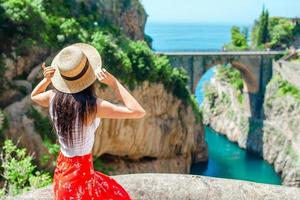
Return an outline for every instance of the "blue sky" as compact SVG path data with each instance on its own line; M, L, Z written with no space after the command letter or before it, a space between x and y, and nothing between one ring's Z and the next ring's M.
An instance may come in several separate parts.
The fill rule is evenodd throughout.
M271 16L300 17L300 0L141 0L149 16L148 18L148 22L197 22L220 23L250 24L258 17L261 12L263 5L268 9Z

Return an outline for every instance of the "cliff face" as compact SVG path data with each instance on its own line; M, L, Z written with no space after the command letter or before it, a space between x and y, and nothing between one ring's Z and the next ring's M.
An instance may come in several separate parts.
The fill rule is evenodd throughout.
M83 2L88 7L91 12L96 8L98 13L101 13L101 19L99 19L99 22L105 25L109 24L110 25L119 28L121 27L121 31L125 33L129 38L136 40L144 40L144 30L146 22L147 15L140 1L138 0L95 0L77 0L78 3Z
M121 27L122 31L124 31L126 35L132 39L137 40L144 40L144 30L146 22L147 15L144 9L139 0L127 0L123 1L117 0L99 0L95 2L99 4L99 12L103 14L104 18L100 21L111 23L117 27Z
M293 77L288 79L293 81L299 72L295 71L291 72L290 70L299 68L290 68L285 66L279 67L278 63L274 63L274 74L278 74L274 76L267 86L265 96L263 108L264 118L260 119L251 117L249 98L244 93L244 99L241 104L236 97L236 90L228 83L213 79L205 91L212 95L205 95L203 110L203 115L204 123L209 125L218 132L227 136L228 139L237 143L241 148L245 148L260 155L270 163L274 164L275 171L281 174L282 180L284 185L295 186L300 186L299 178L300 168L300 164L299 159L300 153L298 148L300 139L299 133L300 131L299 121L300 117L300 99L292 95L297 92L282 94L278 93L284 81L288 80L282 77ZM286 88L298 88L292 82Z
M220 81L215 78L214 77L205 90L205 92L211 94L205 96L202 109L203 113L203 123L211 126L215 130L220 133L226 135L230 141L233 141L238 143L241 148L246 148L247 144L248 129L249 125L248 118L248 114L244 108L243 110L243 104L239 103L236 97L236 93L235 89L225 82Z
M264 135L263 138L263 154L265 159L271 163L274 163L275 170L282 173L283 184L289 185L300 186L300 152L299 148L300 142L300 126L299 122L300 116L300 100L297 94L297 90L299 94L300 88L291 82L292 79L285 79L284 75L288 74L287 70L291 70L291 68L287 68L287 66L282 66L282 70L278 69L278 63L275 63L274 67L275 75L267 87L264 105L265 118L263 130ZM295 76L298 71L294 71L291 75ZM285 94L280 92L285 91ZM299 81L300 76L298 78Z
M96 136L96 140L93 151L95 155L109 154L114 158L109 160L119 173L138 172L173 172L188 173L192 160L197 161L202 161L206 160L206 147L202 125L196 123L191 106L185 107L182 102L170 94L166 92L162 84L151 84L147 81L135 89L132 93L144 107L148 114L142 119L135 120L131 119L102 119L102 122L97 131ZM102 98L107 99L113 99L112 92L108 89L98 91L98 95Z

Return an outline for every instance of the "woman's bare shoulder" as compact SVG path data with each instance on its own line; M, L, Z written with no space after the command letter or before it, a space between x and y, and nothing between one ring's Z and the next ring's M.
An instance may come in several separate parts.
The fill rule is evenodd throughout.
M49 97L51 100L53 96L54 98L55 93L56 92L52 89L49 90L45 92L48 92Z

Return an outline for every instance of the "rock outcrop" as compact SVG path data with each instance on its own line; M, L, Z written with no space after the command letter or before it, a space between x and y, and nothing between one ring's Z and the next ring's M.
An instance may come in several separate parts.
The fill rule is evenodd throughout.
M129 175L125 175L113 176L113 178L119 182L128 192L133 200L158 200L162 199L166 200L170 199L175 200L181 200L185 199L194 200L202 199L211 200L292 200L298 200L300 195L300 189L298 188L261 184L252 182L199 176L175 174L133 174ZM53 199L53 186L50 185L45 188L34 190L19 196L7 198L7 200L13 199L16 200L49 200Z
M249 109L244 109L244 105L246 104L246 98L241 105L237 98L235 89L228 83L219 81L214 76L210 82L205 91L211 94L211 95L205 97L203 103L202 109L203 113L203 123L210 126L215 130L220 133L226 135L229 140L237 143L242 148L247 148L247 140L249 128L249 123L248 118L250 114L246 111Z
M297 64L293 68L289 68L292 64L284 65L280 67L278 63L274 63L274 76L268 85L266 91L264 105L264 109L265 117L263 129L263 155L265 159L271 163L274 163L275 170L281 173L283 184L288 185L296 186L300 187L300 127L299 121L300 119L300 99L294 94L292 90L288 91L284 94L280 93L283 82L288 87L293 87L300 92L300 87L293 82L295 80L295 76L299 75L297 80L300 80L299 68L296 68ZM294 77L287 79L284 77ZM296 69L296 71L291 71L292 69Z
M147 15L140 1L138 0L128 0L124 1L116 0L99 0L95 1L91 0L84 0L85 4L92 10L95 3L99 11L96 12L102 13L100 21L105 24L110 24L116 27L121 27L121 31L122 31L129 37L134 40L144 40L144 32L147 16Z
M46 147L43 142L41 135L37 132L34 123L34 119L30 118L27 113L31 109L31 105L35 106L36 109L41 110L41 108L33 104L30 98L30 95L28 95L20 101L11 104L3 110L8 118L8 125L7 130L3 131L6 139L11 139L18 144L18 147L26 148L27 154L34 154L35 161L39 168L43 168L45 169L52 170L53 168L52 163L54 159L53 155L51 155ZM50 159L45 163L40 162L44 156L49 156ZM49 130L44 130L47 131Z
M126 172L173 172L188 173L192 160L197 161L202 161L206 160L206 145L204 141L204 136L202 124L197 124L190 106L186 107L180 100L164 90L164 86L160 83L150 83L146 80L131 93L135 96L147 112L146 116L141 119L102 119L102 122L97 131L93 151L95 155L100 156L104 154L108 154L123 157L127 159L126 164L119 160L113 159L114 166L121 171ZM98 94L101 98L108 99L113 99L112 92L109 88L98 90ZM129 159L138 165L130 167Z

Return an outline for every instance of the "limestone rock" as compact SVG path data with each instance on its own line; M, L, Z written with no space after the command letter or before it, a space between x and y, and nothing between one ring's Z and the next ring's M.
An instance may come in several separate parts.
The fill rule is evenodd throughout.
M157 173L153 174L136 174L112 176L116 181L122 185L134 200L181 200L185 199L194 200L204 199L209 200L298 200L300 196L300 189L291 187L279 186L251 182L200 176L176 174L161 174ZM15 197L9 197L8 200L12 199L17 200L33 200L37 199L42 200L49 200L53 199L53 185L50 185L44 188L31 191Z
M263 150L264 158L271 163L274 163L276 172L280 172L283 179L283 184L300 187L300 152L299 148L300 144L300 126L299 122L300 116L300 101L290 94L282 95L278 95L279 83L275 81L271 81L267 88L264 105L265 114L266 118L264 122L264 136L263 138L264 142ZM291 78L287 81L293 80Z
M213 78L208 89L215 94L214 99L204 98L203 107L203 123L208 125L218 132L227 136L230 141L237 142L240 147L246 148L247 144L247 139L249 128L249 115L250 117L249 109L245 109L244 105L246 105L248 100L246 96L244 98L243 104L239 103L236 97L235 90L227 83L218 81L217 79ZM212 101L214 102L212 105Z
M92 10L94 4L97 4L98 12L103 14L99 20L104 23L109 23L116 27L120 27L125 34L132 39L137 40L144 40L144 30L146 22L147 15L140 1L138 0L128 0L124 1L116 0L99 0L95 1L89 0L84 0L85 4Z
M13 103L4 109L4 111L8 117L8 130L3 131L6 139L12 139L15 144L18 143L18 147L26 148L28 154L33 154L36 159L36 164L40 167L51 170L53 168L52 163L54 159L52 155L49 153L47 148L43 144L41 136L35 131L34 123L33 119L28 118L26 114L30 107L33 103L30 98L30 95L28 95L20 101ZM47 163L41 163L41 159L43 155L48 155L50 158Z
M206 160L207 155L202 124L196 124L194 115L193 115L191 106L185 107L178 98L167 92L165 90L162 84L151 84L146 80L131 93L144 108L147 113L143 119L102 119L99 127L96 132L95 143L93 149L93 153L98 156L106 154L124 157L130 160L137 160L145 157L152 158L153 162L156 166L149 167L158 172L167 171L188 173L193 158L198 157L198 160ZM112 91L108 88L97 91L99 97L105 99L114 99ZM176 160L177 157L183 162L178 165L173 165L169 162L169 166L165 167L160 166L160 161L155 162L156 159L169 160ZM144 169L138 171L147 172L146 164ZM174 169L166 170L172 165ZM124 168L124 172L128 171Z
M25 55L20 56L16 56L8 58L8 57L4 59L5 64L7 68L5 75L6 78L11 79L17 76L19 76L25 74L29 74L33 66L39 63L49 55L49 50L41 47L36 46L32 46ZM15 53L11 53L12 55Z

